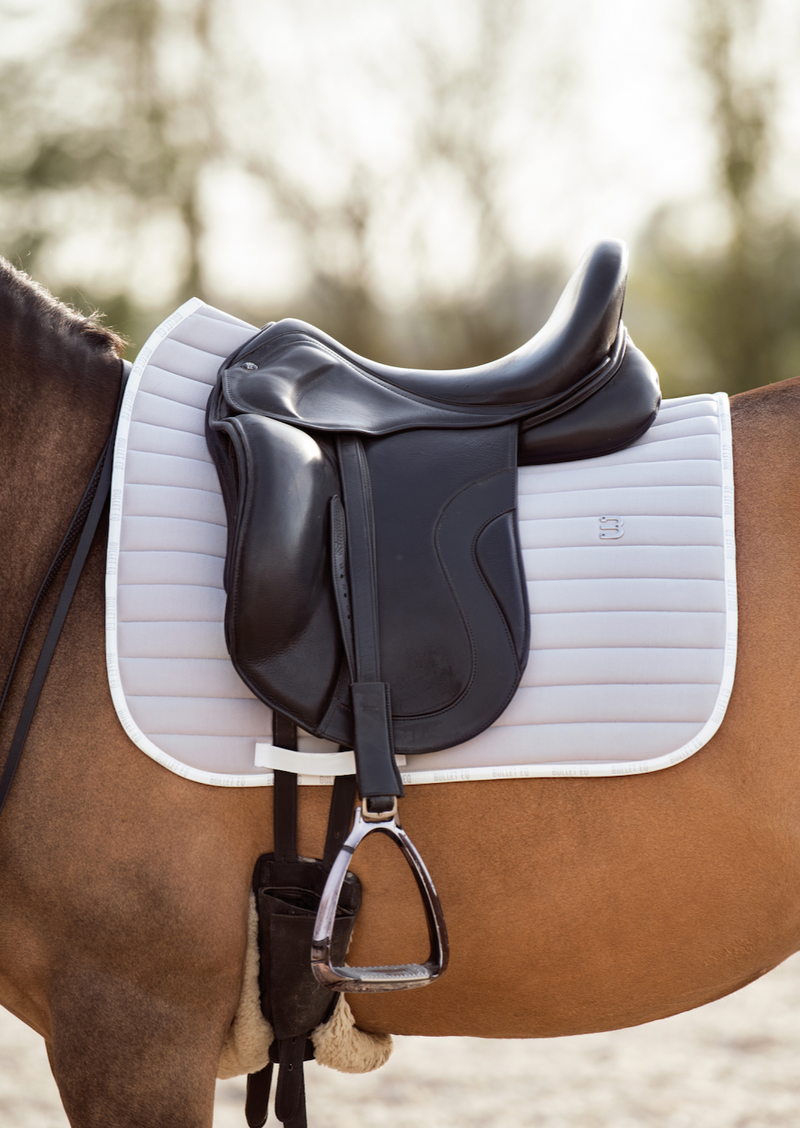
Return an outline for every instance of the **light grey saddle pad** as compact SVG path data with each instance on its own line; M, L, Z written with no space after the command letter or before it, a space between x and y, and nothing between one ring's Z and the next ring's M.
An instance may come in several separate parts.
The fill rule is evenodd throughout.
M728 399L720 393L665 401L651 430L631 448L602 458L519 469L519 523L531 612L531 653L521 684L507 711L481 736L449 750L409 758L400 766L405 784L526 776L615 775L658 770L690 756L709 740L722 721L732 687L736 652L736 600L732 461ZM205 402L223 359L254 333L256 329L195 299L185 304L156 330L137 359L126 392L115 452L107 578L107 641L109 682L120 722L140 749L174 772L200 782L228 786L271 785L273 767L297 771L306 783L328 783L332 775L353 771L352 754L302 734L299 753L272 747L272 714L239 679L225 648L223 570L226 542L225 511L204 436Z

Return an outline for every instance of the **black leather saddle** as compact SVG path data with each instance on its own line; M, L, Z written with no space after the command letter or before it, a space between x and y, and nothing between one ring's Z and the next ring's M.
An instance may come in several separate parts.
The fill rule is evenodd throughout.
M208 405L208 445L218 469L228 516L226 633L235 668L257 696L308 731L355 749L361 798L403 794L392 753L417 754L458 744L481 732L499 716L517 688L529 647L529 617L515 522L516 465L584 458L619 449L637 439L654 420L660 400L656 371L630 341L621 322L627 259L624 243L602 242L585 256L545 327L526 345L496 362L471 369L437 372L400 369L365 361L313 327L292 319L270 324L225 361Z
M625 244L608 240L587 253L544 328L528 343L499 361L460 371L407 370L369 362L306 323L291 319L269 324L224 362L207 407L208 446L218 469L228 520L226 638L235 668L258 697L307 731L354 749L364 819L388 818L403 790L395 754L419 754L459 744L486 729L508 705L520 681L529 649L529 614L516 522L516 465L588 458L620 449L640 437L653 422L661 399L655 370L631 342L621 321L627 264Z

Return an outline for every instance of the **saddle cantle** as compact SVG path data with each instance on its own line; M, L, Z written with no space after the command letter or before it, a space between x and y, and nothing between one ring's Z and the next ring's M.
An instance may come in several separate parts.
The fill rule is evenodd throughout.
M225 629L230 656L241 677L260 699L307 731L354 749L364 819L388 819L403 791L394 754L419 754L463 743L490 726L511 700L523 673L529 642L529 614L515 518L517 464L563 461L614 452L639 438L654 420L661 400L655 370L630 341L621 320L628 257L623 243L602 242L585 256L545 327L526 345L498 361L471 369L437 372L395 368L364 360L312 326L291 319L268 325L226 360L207 404L207 440L219 475L228 521Z

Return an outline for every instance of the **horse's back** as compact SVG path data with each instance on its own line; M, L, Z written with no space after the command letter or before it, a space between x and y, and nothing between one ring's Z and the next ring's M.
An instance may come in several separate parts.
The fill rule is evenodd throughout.
M782 960L800 945L800 752L796 711L800 638L797 443L800 382L733 400L740 619L739 667L727 716L717 736L694 757L663 772L625 778L512 780L410 787L402 819L436 879L451 933L452 963L443 980L423 991L351 999L359 1024L372 1029L433 1035L551 1036L639 1023L701 1004L740 986ZM106 684L103 660L102 548L98 546L65 632L0 831L6 909L0 943L5 971L3 1001L49 1037L54 1001L63 1004L65 981L81 984L99 962L111 977L128 968L149 991L173 992L179 1007L207 1023L204 1054L212 1056L235 1009L244 954L247 895L255 858L271 846L271 790L211 788L172 776L135 749L118 724ZM366 896L349 960L355 964L425 957L426 933L413 880L390 842L373 841L355 858ZM302 788L299 850L320 857L329 797L328 788Z

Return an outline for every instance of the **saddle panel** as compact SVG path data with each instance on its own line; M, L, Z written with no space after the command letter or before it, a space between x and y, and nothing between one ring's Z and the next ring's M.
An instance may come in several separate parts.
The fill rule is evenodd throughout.
M520 425L518 465L535 465L578 460L614 453L630 445L646 433L656 418L661 402L658 374L644 354L629 341L620 365L609 381L598 391L573 408L546 421L536 418L522 420Z

